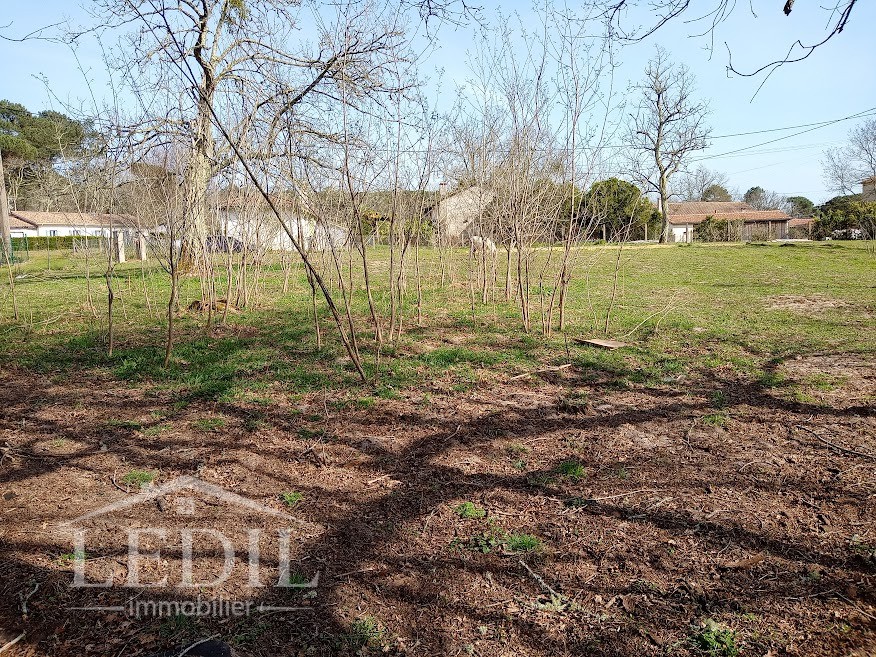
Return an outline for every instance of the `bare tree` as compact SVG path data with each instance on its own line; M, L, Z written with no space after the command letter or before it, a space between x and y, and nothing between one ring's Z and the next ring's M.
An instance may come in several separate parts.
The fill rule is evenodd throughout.
M726 174L708 169L700 164L697 167L680 173L678 185L673 186L676 191L674 195L679 195L683 201L691 201L730 200L728 191L727 198L712 198L717 188L722 188L726 193L729 182Z
M686 66L671 63L665 50L658 46L656 54L647 64L644 81L637 86L640 98L630 123L626 141L631 150L631 173L645 188L658 194L662 223L660 242L666 242L669 236L668 203L671 194L669 181L684 165L692 153L706 148L711 128L705 123L709 110L706 102L694 97L694 81Z
M685 0L612 0L607 3L593 0L592 4L599 10L605 24L607 36L611 39L632 42L640 41L650 36L672 21L681 20L691 26L692 36L709 37L710 51L714 49L715 36L721 24L728 20L736 10L740 10L743 5L732 0L713 0L710 6ZM826 27L820 39L806 44L799 38L789 45L784 54L749 71L741 71L733 65L731 44L725 42L728 50L728 70L740 76L751 77L766 71L771 72L785 64L799 62L808 58L818 49L842 33L850 21L858 0L836 0L820 7L826 12ZM771 0L770 9L776 13L780 11L789 16L792 12L795 0ZM649 17L645 22L638 21L641 11ZM751 8L752 15L757 18L752 3ZM631 15L637 16L635 20L629 19Z
M786 197L776 192L766 190L758 186L750 188L743 196L743 201L756 210L781 210L790 211L790 205Z
M840 194L849 194L858 192L862 180L876 176L876 119L870 119L850 130L848 137L848 143L844 146L826 151L822 160L825 181L831 189Z

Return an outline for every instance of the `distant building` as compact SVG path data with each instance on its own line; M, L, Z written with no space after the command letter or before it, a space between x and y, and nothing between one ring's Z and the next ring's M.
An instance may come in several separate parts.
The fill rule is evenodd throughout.
M815 223L815 219L811 217L806 217L802 218L793 218L788 221L788 237L794 239L807 239L811 238L811 234Z
M781 210L756 210L744 202L679 202L668 204L668 216L670 228L670 241L686 243L694 242L694 228L711 216L718 221L725 220L729 223L740 227L739 233L736 237L744 241L755 239L760 240L787 239L790 216Z
M19 211L11 211L10 216L11 237L108 236L111 232L121 232L132 239L135 234L141 232L135 217L128 215L92 213Z
M221 203L218 212L217 234L233 238L249 248L262 249L270 251L295 251L293 243L283 227L267 204L240 200ZM279 209L283 222L304 249L317 251L341 248L348 241L350 232L347 228L328 221L317 221L299 214L292 204L276 200L275 204Z
M494 193L478 185L458 189L451 192L445 192L446 187L443 183L438 201L427 210L431 217L434 226L439 235L439 239L444 239L454 242L461 241L471 233L473 228L484 214L488 206L495 197Z
M862 200L869 201L876 201L876 176L872 176L860 182L862 185Z

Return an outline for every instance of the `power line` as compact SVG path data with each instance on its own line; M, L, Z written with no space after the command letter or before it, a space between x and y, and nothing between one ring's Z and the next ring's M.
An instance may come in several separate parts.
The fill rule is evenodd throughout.
M838 122L848 120L852 118L861 118L857 115L812 123L791 126L766 129L754 131L713 136L709 138L714 139L718 139L743 136L747 136L803 128L815 126L829 125ZM866 113L872 110L865 110Z
M876 106L851 115L825 123L820 124L815 127L811 127L807 129L760 143L741 148L715 155L707 156L703 156L699 158L692 158L692 161L702 161L715 158L723 157L746 151L797 136L850 119L857 118L868 115L876 110Z

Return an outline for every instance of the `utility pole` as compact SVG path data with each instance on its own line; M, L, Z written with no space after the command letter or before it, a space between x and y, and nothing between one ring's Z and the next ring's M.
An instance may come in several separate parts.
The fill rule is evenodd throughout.
M11 237L8 202L5 184L5 178L2 160L2 152L0 152L0 239L2 239L2 249L5 254L4 258L12 259L11 242Z

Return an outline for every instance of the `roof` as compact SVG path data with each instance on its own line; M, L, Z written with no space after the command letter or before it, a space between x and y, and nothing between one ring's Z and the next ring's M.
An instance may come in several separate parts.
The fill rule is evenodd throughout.
M700 223L710 217L726 220L741 220L747 223L762 221L782 221L791 219L788 214L780 210L756 210L744 202L681 202L667 204L669 223L674 224L695 224Z
M695 201L691 202L671 202L667 204L668 215L695 215L704 214L709 215L742 212L753 210L749 205L743 202L718 202Z
M788 222L789 227L798 227L802 226L806 227L813 223L814 223L815 219L811 217L807 218L793 218Z
M861 184L876 183L876 176L871 176L861 181Z
M36 230L37 226L35 223L28 221L17 216L13 213L10 213L9 218L10 230Z
M139 227L137 219L130 215L97 213L49 212L27 211L12 211L10 215L10 221L14 218L30 225L26 226L31 229L41 226L104 227L114 226L123 227Z

